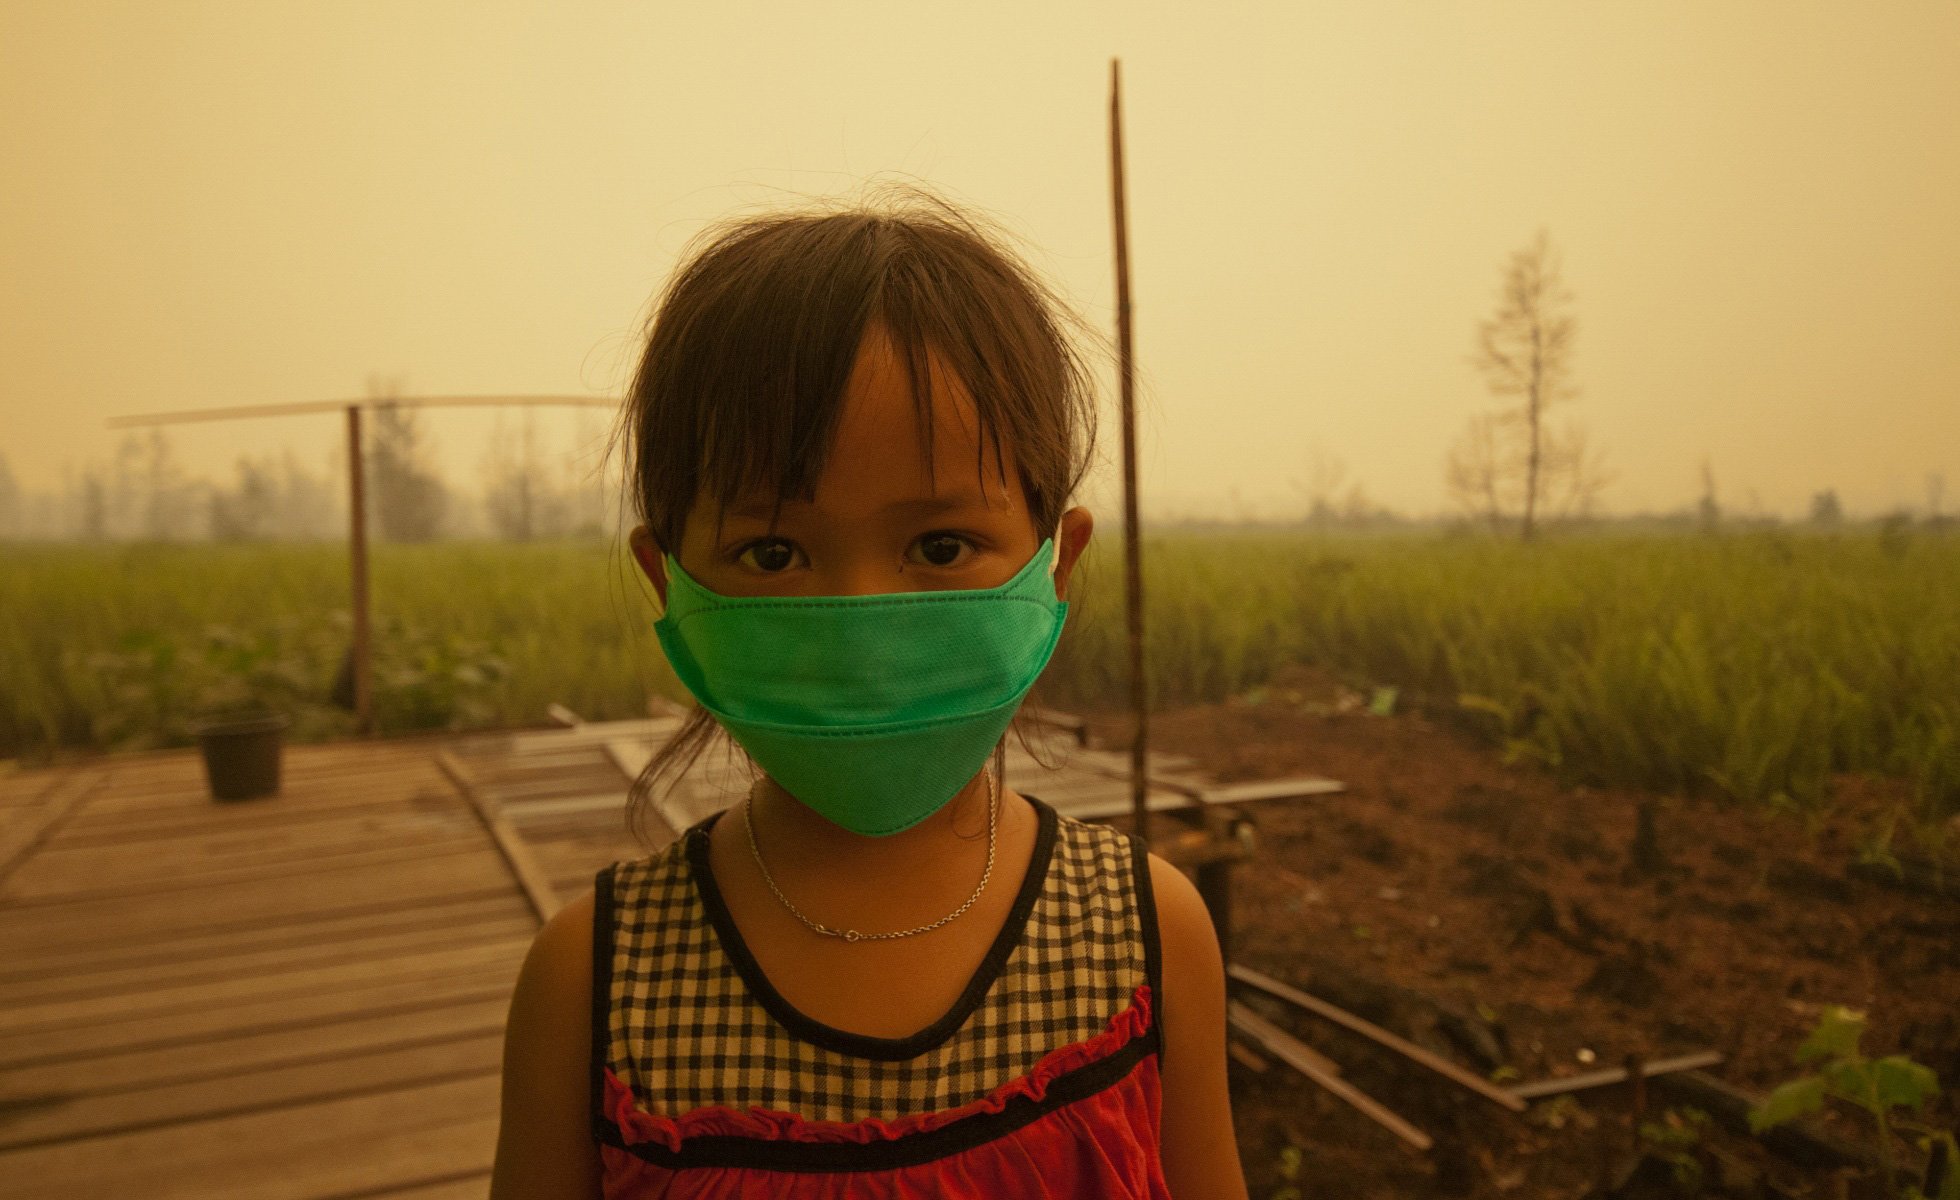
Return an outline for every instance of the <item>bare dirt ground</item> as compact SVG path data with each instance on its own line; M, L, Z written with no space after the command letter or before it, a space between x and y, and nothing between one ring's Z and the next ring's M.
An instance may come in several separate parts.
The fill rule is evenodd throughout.
M1812 831L1799 818L1699 797L1653 796L1660 867L1648 872L1630 867L1640 792L1560 786L1537 766L1508 764L1467 732L1421 715L1337 711L1344 688L1326 675L1301 668L1273 682L1258 705L1232 701L1153 714L1152 749L1191 756L1219 782L1315 773L1343 781L1345 793L1244 806L1258 823L1258 852L1234 877L1236 960L1351 1008L1483 1074L1528 1081L1616 1066L1633 1050L1650 1059L1707 1048L1727 1056L1710 1074L1758 1095L1804 1071L1792 1056L1828 1003L1867 1011L1866 1056L1904 1053L1935 1071L1944 1090L1923 1118L1951 1130L1960 1114L1960 897L1895 888L1846 871L1860 843L1902 785L1860 776L1839 776L1833 812ZM1284 1196L1283 1154L1297 1146L1301 1197L1573 1197L1597 1193L1615 1154L1630 1164L1635 1140L1626 1085L1595 1089L1515 1115L1327 1023L1262 1001L1258 1010L1342 1065L1344 1077L1436 1138L1422 1154L1283 1065L1231 1065L1236 1127L1253 1198ZM1875 1173L1794 1166L1753 1139L1716 1130L1701 1137L1705 1195L1878 1195ZM1871 1123L1858 1112L1833 1110L1817 1123L1822 1132L1874 1146ZM1086 713L1101 745L1127 746L1130 726L1122 712ZM1426 998L1496 1035L1482 1050L1420 999ZM1682 1102L1649 1087L1644 1119L1663 1121ZM1697 1194L1662 1180L1622 1188L1620 1195Z

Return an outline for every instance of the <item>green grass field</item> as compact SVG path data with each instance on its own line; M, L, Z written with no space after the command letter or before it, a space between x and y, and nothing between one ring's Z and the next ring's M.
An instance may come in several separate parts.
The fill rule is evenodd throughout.
M1771 530L1730 535L1600 534L1554 538L1535 545L1447 534L1163 533L1146 536L1147 649L1154 705L1218 699L1258 687L1286 661L1314 662L1360 685L1395 685L1406 703L1467 713L1511 754L1544 761L1571 781L1719 791L1743 800L1806 807L1827 804L1830 772L1867 770L1912 781L1918 822L1960 813L1960 538L1914 531L1821 533ZM0 755L44 762L57 747L130 748L185 744L198 707L243 699L239 686L295 714L294 740L344 736L350 718L325 700L348 643L346 550L341 545L14 545L0 567ZM681 698L653 638L646 583L616 543L378 545L372 567L378 719L383 732L538 723L551 700L594 720L642 714L649 690ZM1113 706L1126 695L1120 542L1107 536L1092 547L1074 579L1070 624L1041 690L1048 704Z

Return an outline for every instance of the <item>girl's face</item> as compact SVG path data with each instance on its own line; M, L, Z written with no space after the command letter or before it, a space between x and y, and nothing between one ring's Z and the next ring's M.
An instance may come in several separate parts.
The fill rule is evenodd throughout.
M849 595L988 588L1007 582L1026 564L1051 530L1035 531L1019 483L1011 448L1003 445L1006 461L982 467L980 430L970 394L936 356L932 354L933 452L929 478L909 378L881 328L870 328L854 363L832 449L811 501L785 500L776 529L769 528L771 496L743 497L726 511L718 542L711 500L702 496L692 507L676 557L684 569L709 590L726 595ZM1069 572L1092 533L1092 515L1079 505L1063 514L1055 579L1057 598L1064 598ZM667 581L661 549L643 524L629 538L635 557L665 603Z

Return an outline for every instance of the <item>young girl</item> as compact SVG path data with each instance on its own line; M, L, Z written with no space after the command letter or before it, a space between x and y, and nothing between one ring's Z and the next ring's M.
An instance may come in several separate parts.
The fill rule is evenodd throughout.
M629 543L662 605L654 628L671 665L700 705L634 789L724 731L756 765L749 794L648 857L609 865L540 931L516 982L507 1028L492 1200L606 1197L1093 1197L1204 1200L1245 1197L1226 1088L1223 965L1210 917L1185 876L1114 828L1073 820L1001 779L1006 730L1061 634L1069 576L1093 529L1089 511L1068 505L1094 445L1092 389L1060 326L1066 309L969 217L927 196L923 205L769 216L724 227L674 278L657 311L625 415L640 517Z

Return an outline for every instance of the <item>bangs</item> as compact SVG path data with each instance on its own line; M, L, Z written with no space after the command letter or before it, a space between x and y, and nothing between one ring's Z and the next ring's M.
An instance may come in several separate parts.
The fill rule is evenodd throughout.
M1091 389L1052 319L1039 284L980 235L957 210L941 206L923 214L892 215L870 211L769 216L717 231L672 281L657 310L626 413L638 445L634 463L640 513L665 549L674 550L696 501L712 502L718 532L724 510L741 501L768 499L774 521L788 500L811 501L830 452L860 347L873 328L884 330L911 386L929 479L933 462L932 358L971 395L979 427L976 469L985 478L989 453L1002 488L1008 488L1002 446L1014 445L1022 491L1035 521L1051 524L1080 474L1070 450L1078 424L1071 409Z

